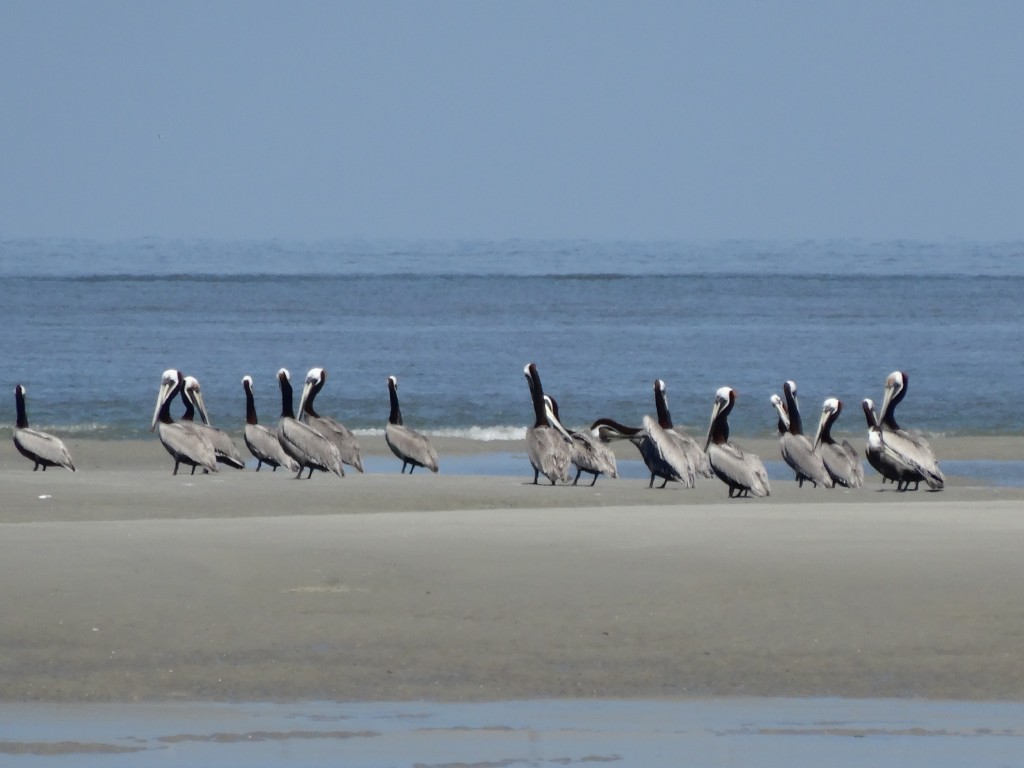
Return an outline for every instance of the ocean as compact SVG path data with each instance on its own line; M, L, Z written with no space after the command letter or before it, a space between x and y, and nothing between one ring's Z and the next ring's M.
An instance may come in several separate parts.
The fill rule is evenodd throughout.
M281 410L275 372L288 367L298 392L309 367L322 366L330 376L317 407L365 435L381 432L388 414L387 375L397 375L405 422L424 432L482 439L521 437L533 414L522 366L536 361L546 390L558 398L564 423L578 427L604 416L634 424L653 409L652 382L665 379L674 421L701 435L706 429L715 390L727 384L739 392L731 424L735 436L770 436L777 422L768 397L787 379L797 380L805 424L816 424L823 399L836 395L846 406L835 432L863 434L862 398L881 400L885 377L896 368L909 374L908 394L899 412L903 424L931 435L1017 435L1024 431L1024 402L1017 396L1024 377L1024 243L863 241L658 243L565 241L335 242L137 240L112 243L54 239L0 240L2 376L8 387L6 430L14 422L14 384L26 385L31 424L61 434L120 440L147 436L162 370L175 367L200 379L213 424L239 430L245 418L241 376L253 375L261 421L275 422Z

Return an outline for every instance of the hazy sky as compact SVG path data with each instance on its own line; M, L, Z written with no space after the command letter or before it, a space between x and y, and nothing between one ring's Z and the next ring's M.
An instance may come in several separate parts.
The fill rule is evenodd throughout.
M654 239L866 237L1011 239L1024 233L1024 2L879 1L733 2L280 2L0 0L0 236L291 238L405 237Z

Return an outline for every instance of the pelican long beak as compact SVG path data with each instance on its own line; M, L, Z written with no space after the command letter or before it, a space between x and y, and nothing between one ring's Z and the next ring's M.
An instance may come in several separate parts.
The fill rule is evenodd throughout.
M151 422L151 431L155 430L159 416L159 412L166 401L175 384L166 381L161 383L158 393L156 403Z
M878 413L878 419L880 428L884 420L884 416L887 411L892 398L895 396L897 389L894 385L887 383L882 403Z
M710 420L705 442L703 449L706 453L712 439L713 428L717 417L721 410L722 406L721 401L716 398L716 400L713 406Z
M812 446L812 451L817 450L819 446L824 427L830 414L829 410L823 408Z
M565 439L570 442L572 441L572 437L560 422L554 413L547 395L545 398L545 412L548 420L551 425L562 434Z
M201 419L204 424L209 425L209 421L202 392L198 390L195 390L190 393L190 398Z
M305 406L308 399L316 384L315 380L308 378L305 381L298 408L296 412L298 418L301 418L303 413L305 413Z
M773 406L777 412L781 420L788 430L790 426L790 420L784 404L780 396L776 394L773 394L770 399Z

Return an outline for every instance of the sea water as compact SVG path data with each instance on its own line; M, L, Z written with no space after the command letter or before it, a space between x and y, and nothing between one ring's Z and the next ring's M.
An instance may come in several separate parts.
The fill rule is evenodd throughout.
M731 424L734 435L771 436L777 419L768 399L789 378L797 381L806 425L815 425L825 397L839 396L846 406L835 431L864 434L860 400L870 396L879 406L887 373L900 368L910 376L900 421L927 434L1016 435L1024 431L1024 403L1018 395L1024 371L1024 243L715 242L708 243L546 242L281 242L0 240L2 381L27 386L31 423L56 432L115 439L147 436L162 370L175 367L200 379L214 425L239 429L245 415L241 376L253 375L260 420L274 423L282 410L275 373L288 367L298 397L307 369L322 365L329 374L317 408L365 434L382 431L388 412L387 376L397 375L405 422L422 431L484 439L522 436L533 415L522 366L537 362L545 390L558 398L564 423L579 427L603 416L634 424L653 411L653 381L665 379L673 419L698 434L706 429L716 389L727 384L739 393ZM6 425L13 422L14 398L8 394Z

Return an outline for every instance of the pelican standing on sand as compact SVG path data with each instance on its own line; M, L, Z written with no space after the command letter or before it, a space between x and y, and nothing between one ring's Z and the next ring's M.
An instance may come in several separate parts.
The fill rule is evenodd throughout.
M388 380L390 411L385 430L385 440L392 451L403 463L400 473L404 473L408 464L410 476L416 467L425 467L434 473L438 472L438 458L434 448L426 436L410 428L404 426L397 393L397 378L389 375Z
M865 450L865 454L869 464L881 475L883 484L888 480L897 483L897 490L905 490L902 478L903 472L902 468L886 454L883 445L880 426L874 410L874 403L871 399L867 398L862 401L862 406L865 416L868 430Z
M695 475L692 464L676 443L652 416L644 415L641 427L628 426L609 418L598 418L591 426L591 431L596 432L603 442L610 442L618 440L629 440L638 450L644 463L651 475L648 488L652 488L655 478L661 477L664 481L658 488L665 488L669 481L678 482L689 489L695 486Z
M904 469L905 490L909 482L914 482L916 491L922 479L933 490L941 490L944 486L944 478L933 451L925 438L918 433L905 430L897 424L894 414L896 406L902 401L906 394L908 383L908 375L901 371L894 371L887 377L884 396L881 408L880 431L884 451L890 458Z
M236 469L245 469L245 460L229 435L223 430L215 428L210 425L199 381L194 376L186 376L182 390L182 397L186 406L186 410L182 417L183 425L205 436L213 446L218 462ZM199 413L201 422L197 423L193 421L195 412Z
M811 441L803 432L797 397L796 383L788 379L783 385L785 404L778 395L773 394L770 399L778 414L780 424L786 425L788 431L780 432L780 452L785 461L795 473L800 488L805 481L810 481L816 488L819 484L827 488L833 487L833 481L826 468L820 452L816 451Z
M554 486L558 481L568 482L572 459L571 438L552 425L538 371L534 363L529 363L523 368L530 390L535 413L535 424L527 430L526 436L528 457L535 473L533 484L538 484L540 474L544 474Z
M47 467L60 466L72 471L76 471L69 451L60 439L47 433L30 428L27 416L25 401L26 388L19 383L14 389L16 404L16 423L13 435L13 442L19 452L34 463L33 472L42 467L44 473Z
M680 428L674 425L668 407L665 381L658 379L654 383L654 390L656 409L658 417L658 424L677 445L686 457L691 466L694 475L710 478L714 476L706 454L697 442Z
M208 438L196 432L190 426L174 423L170 415L170 404L177 397L184 385L184 377L181 371L170 369L163 371L150 431L156 429L161 442L175 461L172 475L176 475L180 464L191 465L193 475L197 466L202 467L207 472L218 472L217 460L213 445Z
M320 433L295 419L293 407L293 391L290 381L290 374L287 369L281 368L277 374L282 398L282 409L277 431L279 441L284 449L300 465L295 479L301 478L302 470L308 468L309 472L307 479L311 477L314 469L326 472L332 472L340 477L344 476L341 458L336 446Z
M862 464L855 448L846 439L840 444L831 436L831 428L842 412L842 402L836 398L827 398L824 402L813 446L820 454L829 475L834 484L850 488L858 488L863 485L864 473Z
M363 472L359 445L354 434L345 425L330 417L318 415L314 409L314 400L326 382L327 375L325 369L317 367L308 371L299 405L299 419L323 435L337 447L343 463L350 465L359 472Z
M762 461L757 455L745 452L729 440L728 416L735 404L736 394L731 387L722 387L716 392L705 447L712 469L716 475L729 486L729 498L750 495L763 497L770 495L770 486L766 470Z
M278 438L276 432L258 423L257 413L254 400L252 376L247 375L242 378L242 383L246 398L246 422L244 430L244 440L251 453L258 461L256 472L264 463L271 467L274 472L279 465L293 472L298 472L300 468L298 462L285 451Z
M599 475L604 474L613 479L617 478L617 466L614 453L590 432L567 430L560 422L558 402L552 396L544 395L549 409L549 417L558 431L568 435L571 441L571 462L578 469L572 484L576 486L581 475L584 471L593 475L591 486L595 485Z

